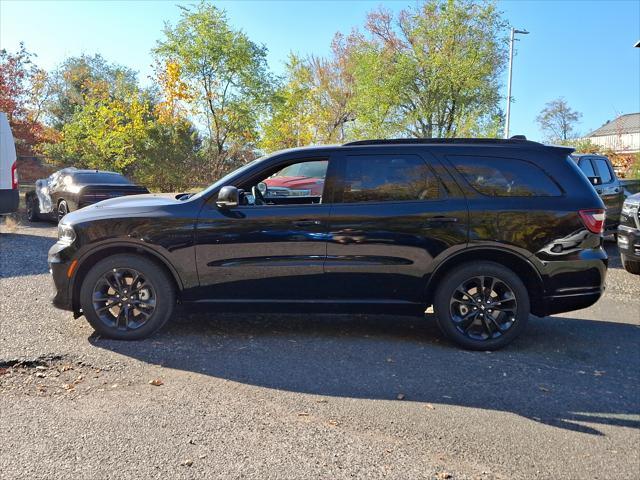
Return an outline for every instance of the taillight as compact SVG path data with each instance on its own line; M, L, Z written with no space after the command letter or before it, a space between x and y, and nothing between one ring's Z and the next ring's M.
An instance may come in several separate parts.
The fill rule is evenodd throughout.
M581 210L578 212L583 222L589 231L593 233L599 234L603 233L606 215L605 210L601 209L591 209L589 210Z
M14 162L11 168L12 184L12 189L17 189L18 187L18 181L17 164L18 163Z

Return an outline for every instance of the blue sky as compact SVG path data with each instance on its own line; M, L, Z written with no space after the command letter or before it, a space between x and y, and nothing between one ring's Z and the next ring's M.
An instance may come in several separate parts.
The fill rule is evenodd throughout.
M513 26L531 31L518 42L514 66L511 132L524 134L533 139L542 138L534 119L546 102L563 96L573 108L584 114L578 129L585 134L621 113L640 112L640 48L632 48L640 38L640 1L593 0L589 1L511 0L498 3L506 18ZM165 21L175 23L179 17L178 0L106 1L56 1L0 0L0 47L14 51L21 40L38 56L37 63L47 69L52 69L68 55L100 53L109 60L126 65L140 72L140 78L144 83L151 71L151 49L159 38ZM213 2L227 10L231 23L246 32L256 42L264 43L269 49L269 63L273 71L280 72L289 52L322 55L328 53L331 40L336 31L349 32L353 27L363 25L367 12L381 5L395 12L414 4L416 0L378 1L242 1ZM506 97L506 74L504 93Z

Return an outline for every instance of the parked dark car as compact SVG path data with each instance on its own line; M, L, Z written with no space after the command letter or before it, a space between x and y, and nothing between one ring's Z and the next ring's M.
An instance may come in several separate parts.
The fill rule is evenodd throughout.
M627 198L623 205L620 223L618 230L618 247L623 265L626 270L633 274L640 275L640 192Z
M606 156L594 154L573 154L572 156L582 171L586 175L605 204L607 217L605 227L605 235L612 234L616 235L623 203L625 199L625 195L623 186L618 178L610 161Z
M349 143L341 146L301 148L276 153L243 166L196 195L172 197L153 195L108 200L66 216L59 226L59 240L48 253L56 291L54 305L84 316L100 335L120 339L139 339L149 335L167 323L177 302L217 311L227 308L381 312L422 314L432 305L439 328L451 339L466 348L488 350L505 346L524 330L530 313L541 316L588 307L601 298L608 260L601 243L605 215L603 202L569 156L572 148L546 146L527 140L451 139L447 140L377 140ZM270 196L263 180L298 162L327 162L323 192L306 196Z
M83 170L72 168L68 168L56 172L48 178L36 181L36 189L27 192L25 196L27 214L29 221L46 220L53 220L58 221L70 212L104 200L123 196L143 194L149 193L148 189L133 183L122 175L114 172L94 170Z

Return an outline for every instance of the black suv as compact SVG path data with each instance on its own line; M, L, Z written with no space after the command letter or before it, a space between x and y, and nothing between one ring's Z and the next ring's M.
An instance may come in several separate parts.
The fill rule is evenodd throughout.
M292 149L263 157L240 168L198 194L173 196L145 195L107 200L65 216L59 227L59 240L48 253L56 291L54 305L86 317L98 334L119 339L138 339L148 336L169 321L176 303L206 306L211 312L230 307L383 312L422 314L432 306L438 324L445 335L465 348L489 350L505 346L524 330L530 313L541 316L588 307L602 295L608 259L601 243L605 215L603 202L569 156L571 148L546 146L523 139L498 140L480 139L415 140L366 140L343 145ZM267 180L291 165L314 161L314 177L304 180L313 187L289 189L281 183L273 194Z
M596 191L603 201L605 205L606 210L605 235L617 233L617 229L625 196L624 188L616 175L610 160L606 156L594 154L573 154L572 157L577 164L593 185Z

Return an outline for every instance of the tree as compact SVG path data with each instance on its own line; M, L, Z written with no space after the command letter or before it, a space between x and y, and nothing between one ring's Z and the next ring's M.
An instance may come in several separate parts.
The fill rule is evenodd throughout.
M356 113L354 133L381 136L446 137L467 135L471 136L494 133L501 119L500 102L500 74L506 62L506 39L503 34L506 24L493 3L480 3L470 0L428 0L414 8L401 11L397 18L383 9L369 14L364 34L356 30L347 40L352 61L346 64L352 71L356 88L351 104Z
M203 2L190 8L183 7L180 21L173 27L167 24L164 30L164 38L157 43L154 53L159 63L176 65L180 72L180 80L184 83L187 96L184 100L199 117L199 121L205 126L207 134L207 145L213 174L217 175L230 166L234 157L243 156L243 152L258 140L258 122L268 103L272 81L267 69L266 48L251 41L246 34L231 27L224 11L210 4Z
M11 53L4 49L0 50L0 111L7 113L8 118L15 140L18 155L33 155L36 145L42 141L48 133L41 121L43 105L49 94L49 88L48 77L45 71L37 67L33 62L35 55L27 51L25 47L21 42L17 52Z
M343 142L345 138L345 124L354 119L348 103L352 93L352 83L340 63L344 57L339 54L340 45L333 43L333 57L326 59L312 56L304 59L291 54L287 67L286 81L276 92L273 98L271 114L263 125L263 135L260 145L263 150L268 151L311 144Z
M581 113L571 109L564 98L558 98L547 103L536 119L541 129L550 141L566 141L574 136L575 127L582 115Z
M92 98L96 95L106 95L123 101L133 88L137 88L137 74L132 70L123 66L110 63L100 55L87 55L83 55L66 59L56 70L52 76L51 95L46 104L48 118L53 127L60 130L72 119L75 113L86 105L87 99Z

